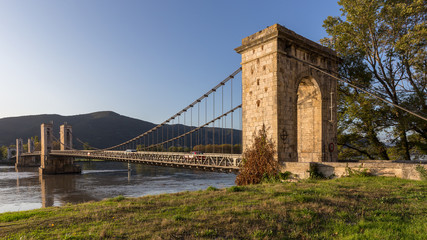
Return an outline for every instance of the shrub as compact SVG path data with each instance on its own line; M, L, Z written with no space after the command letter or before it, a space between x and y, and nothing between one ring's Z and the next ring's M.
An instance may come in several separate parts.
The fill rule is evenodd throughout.
M274 158L275 151L273 142L267 137L267 132L264 124L262 128L255 136L253 145L244 151L243 156L244 162L242 167L240 169L239 174L236 178L236 184L239 185L257 184L261 182L264 177L269 176L274 176L278 174L279 167L278 163Z
M312 179L324 179L326 178L319 170L317 165L316 164L312 164L311 166L310 164L309 170L306 171L309 173L309 178Z
M272 175L264 174L262 181L262 183L278 183L283 182L288 179L292 176L292 173L288 171L287 171L283 173L279 173L275 175Z
M422 165L418 165L417 164L416 169L419 173L422 180L427 180L427 171Z

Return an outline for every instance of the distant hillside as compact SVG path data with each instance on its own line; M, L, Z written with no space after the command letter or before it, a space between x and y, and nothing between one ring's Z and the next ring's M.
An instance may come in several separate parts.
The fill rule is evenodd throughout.
M73 126L73 135L83 141L88 143L92 146L99 148L109 147L120 143L130 139L156 126L156 124L128 117L109 111L71 116L64 116L53 114L38 115L17 117L4 118L0 119L0 146L15 144L16 138L22 138L26 142L29 137L36 136L40 136L40 124L53 121L54 125L54 136L59 138L59 126L65 122ZM163 139L166 139L167 135L170 137L178 135L178 128L180 133L183 133L184 129L188 130L191 127L180 125L170 125L168 130L163 130ZM193 146L198 142L203 144L206 138L208 143L212 143L212 128L207 131L201 131L198 139L195 133L193 137ZM241 131L233 131L233 143L241 143ZM215 133L215 143L221 144L218 129ZM80 143L74 139L74 148L82 148ZM231 137L229 132L224 138L229 140ZM188 137L186 141L189 146L190 139ZM207 132L207 138L204 137Z

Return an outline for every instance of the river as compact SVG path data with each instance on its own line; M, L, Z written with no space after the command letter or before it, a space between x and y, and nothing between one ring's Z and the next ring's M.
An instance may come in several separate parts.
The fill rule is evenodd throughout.
M131 164L131 171L129 172L127 163L117 162L93 162L75 162L82 167L82 174L49 175L39 176L37 168L26 168L15 170L15 166L0 165L0 212L20 211L45 207L65 205L69 203L73 204L91 201L97 201L122 195L126 197L136 197L166 193L201 190L211 186L218 188L233 187L236 176L234 173L221 173L200 171L196 170L153 166L137 164Z

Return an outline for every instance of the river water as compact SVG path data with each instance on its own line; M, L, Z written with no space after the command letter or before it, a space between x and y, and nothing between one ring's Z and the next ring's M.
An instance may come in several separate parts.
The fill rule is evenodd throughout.
M77 162L82 168L82 174L50 175L39 176L37 168L25 168L16 170L14 166L0 165L0 212L19 211L54 206L61 206L69 203L73 204L90 201L96 201L121 195L128 197L135 197L158 194L200 190L205 189L209 186L220 188L233 186L236 177L235 173L224 173L208 172L186 169L153 166L137 164L131 164L131 171L129 172L127 163L117 162Z

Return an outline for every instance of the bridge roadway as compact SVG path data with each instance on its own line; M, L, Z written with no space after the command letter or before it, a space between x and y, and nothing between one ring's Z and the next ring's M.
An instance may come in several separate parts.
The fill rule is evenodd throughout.
M197 169L210 171L231 172L237 172L242 161L242 156L239 154L203 154L195 155L187 153L167 152L152 152L140 151L136 152L114 151L84 150L67 150L63 151L57 150L52 150L50 154L51 156L80 158L87 159L97 159L109 161L117 161L133 163L137 163L151 165L165 166ZM40 155L40 152L35 152L31 153L25 153L21 156L35 156Z

